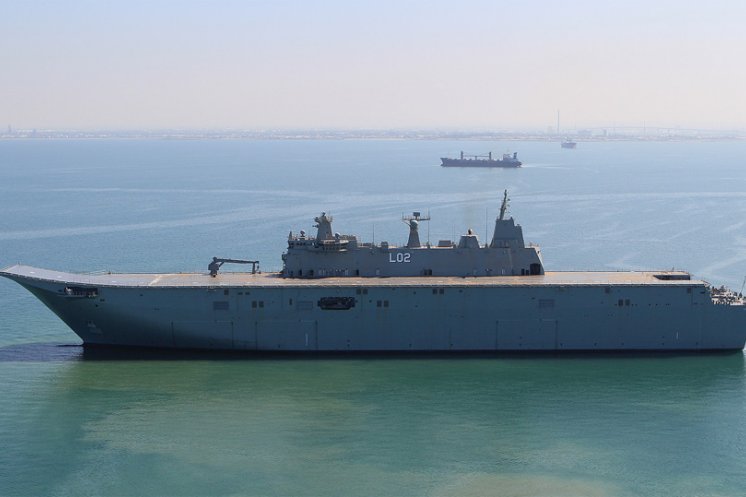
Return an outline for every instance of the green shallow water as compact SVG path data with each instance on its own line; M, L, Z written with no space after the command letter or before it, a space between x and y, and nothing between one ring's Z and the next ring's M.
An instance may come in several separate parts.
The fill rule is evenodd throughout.
M151 495L238 496L642 496L727 497L746 495L746 378L743 354L696 356L376 356L291 358L246 356L83 352L75 335L21 287L3 278L0 282L0 496L128 496ZM739 289L746 274L746 143L581 143L575 151L562 151L557 143L424 142L341 142L134 141L0 142L0 267L19 262L55 269L157 272L204 270L213 256L259 259L264 269L278 269L288 230L311 229L312 218L324 209L335 216L334 231L357 234L365 241L405 243L407 232L399 217L413 210L430 211L433 221L421 229L423 239L453 238L472 226L482 238L497 214L501 189L510 189L512 214L523 226L526 240L540 243L546 267L553 270L686 269L715 284ZM501 150L516 150L526 166L518 170L445 170L437 166L439 156Z
M3 394L1 471L3 495L366 495L459 496L500 495L615 496L652 495L709 496L744 495L746 450L746 386L743 354L696 356L446 357L261 358L201 357L138 360L132 356L98 358L75 347L39 362L2 360ZM46 354L41 346L20 351L28 359Z

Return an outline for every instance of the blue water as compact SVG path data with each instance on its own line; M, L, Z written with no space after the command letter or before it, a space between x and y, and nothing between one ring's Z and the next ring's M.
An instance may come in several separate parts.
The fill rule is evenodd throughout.
M0 495L78 495L525 496L723 496L746 495L746 373L743 354L707 356L373 357L298 359L148 354L140 356L83 352L77 337L20 286L0 280ZM404 141L0 141L0 267L17 262L65 270L162 271L204 270L212 256L258 258L264 270L278 269L288 230L312 229L312 218L323 210L335 216L334 231L398 243L406 241L407 229L398 218L414 210L429 211L433 221L420 229L424 239L453 238L471 227L483 238L497 213L502 189L510 189L511 213L522 226L527 240L539 243L548 269L686 269L701 278L739 290L746 275L746 143L580 143L577 150L562 150L557 143ZM518 170L443 169L437 166L442 155L516 150L526 166Z

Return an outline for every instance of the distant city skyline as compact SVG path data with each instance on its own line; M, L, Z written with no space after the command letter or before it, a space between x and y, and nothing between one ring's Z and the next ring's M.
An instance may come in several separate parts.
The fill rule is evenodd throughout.
M0 128L73 130L128 129L390 129L546 130L555 126L559 109L562 129L645 128L746 129L746 31L742 27L746 3L724 0L692 5L666 0L656 2L526 1L380 1L374 2L228 1L212 3L194 0L151 2L136 0L129 2L62 1L42 3L4 2L0 19L2 77L0 81Z

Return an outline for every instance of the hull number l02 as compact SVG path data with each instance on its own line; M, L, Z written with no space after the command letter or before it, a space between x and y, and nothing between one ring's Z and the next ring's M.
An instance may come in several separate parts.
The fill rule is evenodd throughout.
M394 253L389 253L389 262L392 263L410 263L411 255L410 253L400 253L392 254Z

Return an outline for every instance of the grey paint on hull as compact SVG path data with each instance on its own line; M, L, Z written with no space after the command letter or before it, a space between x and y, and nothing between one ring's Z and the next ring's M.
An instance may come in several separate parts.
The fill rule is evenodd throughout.
M97 287L95 297L68 296L65 282L23 277L3 272L36 295L88 344L181 348L309 352L318 351L512 351L671 350L682 351L743 349L746 338L746 306L716 305L701 281L629 285L468 285L398 286L390 281L378 287L373 283L364 286L294 285L290 281L278 286L202 287ZM321 309L321 298L351 298L354 305L348 309Z

